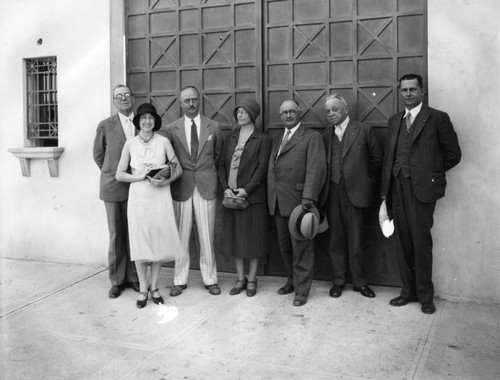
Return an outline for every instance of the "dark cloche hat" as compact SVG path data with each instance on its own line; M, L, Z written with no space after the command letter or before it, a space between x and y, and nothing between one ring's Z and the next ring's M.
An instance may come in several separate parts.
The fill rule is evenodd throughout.
M236 120L237 118L237 112L238 108L242 108L246 110L248 113L251 120L255 123L256 120L260 113L260 107L258 103L254 100L252 99L243 99L238 103L234 109L233 114Z
M144 103L139 106L135 115L133 119L133 123L135 127L139 130L140 128L139 122L141 115L148 113L152 115L154 117L155 121L155 125L152 131L156 131L160 129L162 124L162 120L160 116L158 115L155 107L150 103Z

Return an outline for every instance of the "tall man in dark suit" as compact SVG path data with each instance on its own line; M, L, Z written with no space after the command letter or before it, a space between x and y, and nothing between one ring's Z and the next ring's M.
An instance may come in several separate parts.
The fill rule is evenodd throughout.
M100 122L98 126L93 148L94 159L101 172L99 198L104 201L107 217L110 238L108 255L109 277L112 286L108 294L110 298L118 298L125 287L130 287L139 292L139 285L135 265L130 259L127 216L127 204L129 188L129 184L117 181L115 177L117 167L125 141L135 136L136 131L132 122L134 99L129 87L118 85L113 92L113 103L118 113Z
M294 208L301 204L304 209L308 210L312 208L318 200L323 185L326 177L326 162L325 151L321 136L318 132L306 128L300 123L301 109L294 100L285 100L280 107L280 116L285 126L284 134L274 139L269 163L268 174L268 203L270 214L275 216L279 246L288 275L287 284L278 290L278 294L283 295L295 291L294 306L301 306L305 304L311 287L314 262L314 243L313 239L305 240L297 240L290 233L288 225L289 218Z
M401 306L418 301L422 304L421 309L423 313L430 314L435 313L435 306L433 302L434 290L432 279L432 242L431 230L436 201L445 195L446 181L445 172L458 164L461 158L461 151L455 131L449 117L446 113L429 107L421 102L425 93L421 75L409 74L400 78L400 95L405 105L405 111L392 116L389 120L385 148L385 154L382 172L381 196L383 201L380 209L379 220L387 220L388 213L394 217L395 237L398 244L398 259L401 278L403 285L400 295L389 302L393 306Z
M182 177L171 184L171 191L179 223L180 238L184 249L180 256L175 263L174 285L169 295L176 296L180 295L187 286L190 262L189 249L189 242L193 224L193 212L195 217L200 247L200 270L206 289L213 295L220 295L220 289L217 283L217 272L214 248L214 230L218 183L217 169L222 147L222 138L217 122L199 114L200 102L200 94L197 88L190 86L183 88L180 94L180 104L184 115L180 118L167 126L165 130L160 129L159 133L163 134L168 137L172 144L183 171Z
M325 114L332 126L323 136L324 143L327 151L328 175L328 182L327 215L330 228L330 240L329 251L332 264L334 277L333 286L329 292L330 296L335 298L340 297L346 282L347 268L349 268L353 289L366 297L372 298L376 295L368 285L363 266L363 246L365 209L374 204L376 196L376 178L380 173L382 162L382 152L369 125L350 120L348 113L348 106L344 98L337 94L332 94L325 99Z

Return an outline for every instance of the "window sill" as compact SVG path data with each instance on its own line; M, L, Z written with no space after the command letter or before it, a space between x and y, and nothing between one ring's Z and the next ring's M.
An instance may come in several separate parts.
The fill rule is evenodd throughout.
M52 177L59 177L58 166L58 160L62 154L65 148L59 147L24 147L22 148L12 148L7 150L20 160L22 175L25 177L30 177L30 163L31 159L43 159L47 160L48 165L51 178Z

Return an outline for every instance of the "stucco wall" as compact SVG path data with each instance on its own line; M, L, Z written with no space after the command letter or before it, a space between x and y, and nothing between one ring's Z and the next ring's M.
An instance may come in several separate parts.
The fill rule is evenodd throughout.
M0 93L0 131L0 256L36 259L51 261L102 264L106 262L107 240L107 231L104 207L98 200L98 171L92 159L92 145L98 121L110 115L110 17L109 2L100 0L70 1L65 0L21 1L0 1L0 82L2 86ZM39 57L57 55L58 69L57 83L59 106L59 146L66 148L59 162L59 178L50 178L46 161L31 160L31 177L22 177L19 161L6 149L23 146L23 58ZM36 43L39 38L43 39L42 46Z
M487 302L500 302L500 131L496 115L499 109L500 67L500 39L499 32L500 6L497 0L428 0L428 45L429 102L431 106L448 112L456 128L463 153L462 162L448 173L448 187L446 197L438 202L435 215L434 240L434 281L437 294L443 298Z

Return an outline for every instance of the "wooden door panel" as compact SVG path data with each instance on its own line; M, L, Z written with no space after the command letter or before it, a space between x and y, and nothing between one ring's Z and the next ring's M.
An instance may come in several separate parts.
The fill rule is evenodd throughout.
M172 11L167 12L151 13L149 19L149 29L151 34L175 33L177 26L176 13Z
M337 21L331 22L329 26L330 34L329 33L330 41L330 57L335 59L344 58L352 59L354 50L353 48L354 44L353 39L354 39L353 28L353 20L348 20L346 21Z
M294 87L302 87L319 86L323 87L326 82L327 78L328 67L325 66L324 62L305 62L301 63L296 63L292 66L293 70L293 81Z
M240 89L237 94L242 91L246 91L252 94L253 85L260 79L257 74L257 69L253 66L242 66L238 67L235 67L235 80L236 88ZM253 94L250 96L253 97Z
M307 124L309 128L319 128L321 132L324 126L324 114L323 101L326 94L326 89L318 89L298 90L298 89L293 92L294 99L300 102L302 110L302 117L301 122Z
M233 43L232 34L227 32L215 32L211 33L203 33L202 38L203 45L202 47L203 65L211 64L216 65L227 65L234 61L233 54Z
M358 8L357 11L358 15L363 16L377 16L381 14L387 13L391 13L395 2L392 0L357 0L357 4Z
M314 24L296 25L293 29L293 38L294 48L293 55L295 59L299 58L303 60L309 58L316 59L320 58L321 59L328 55L328 35L329 31L327 27L324 23L319 24Z
M268 57L268 64L272 62L272 63L287 59L289 55L288 51L289 47L289 38L290 36L288 27L270 27L268 30L268 38L266 42L265 47Z
M166 36L162 37L150 37L149 42L150 62L149 60L151 69L175 68L179 65L178 50L177 39L172 36Z
M204 114L208 117L216 121L221 125L230 125L234 124L233 111L234 106L232 100L232 95L224 92L222 93L210 93L206 92L203 99Z
M234 58L236 63L253 62L254 57L256 56L257 50L259 45L255 39L255 34L253 30L250 29L246 30L241 30L235 31L234 36L234 46L235 56Z
M426 0L155 0L127 0L127 68L128 82L138 102L153 101L165 124L181 116L178 100L180 89L187 85L194 85L200 89L202 114L219 121L225 136L234 124L233 108L241 99L254 98L261 104L262 112L257 124L271 136L282 134L279 107L283 100L294 98L303 110L303 124L322 132L329 127L324 117L323 102L326 94L339 93L349 102L351 118L370 124L374 129L377 140L383 143L388 118L404 106L398 99L397 80L401 75L411 72L421 73L425 80L427 68ZM377 223L377 207L368 210L365 247L369 282L383 284L399 284L393 241L382 237ZM328 234L323 234L316 239L316 278L330 279L332 274L328 253ZM269 248L270 257L264 269L267 274L284 274L277 243L273 238ZM218 257L220 270L234 270L232 260ZM191 241L192 266L197 268L197 243ZM221 216L217 214L216 241L221 240ZM276 228L270 217L272 232Z

